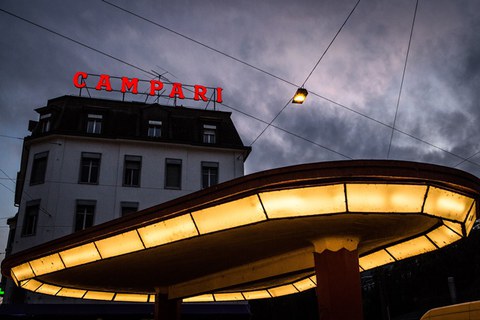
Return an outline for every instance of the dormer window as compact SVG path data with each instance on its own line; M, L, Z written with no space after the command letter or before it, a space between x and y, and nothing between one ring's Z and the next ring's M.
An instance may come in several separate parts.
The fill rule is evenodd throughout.
M157 138L162 136L162 121L158 121L150 120L148 124L148 137L152 137Z
M51 113L47 113L47 114L40 115L40 119L39 124L40 128L40 132L43 133L49 132L51 128L51 118L52 114Z
M215 144L217 139L216 135L217 129L216 125L205 125L207 124L203 125L203 143L214 144Z
M102 131L102 126L103 116L98 114L88 114L87 123L87 133L96 134L100 134Z

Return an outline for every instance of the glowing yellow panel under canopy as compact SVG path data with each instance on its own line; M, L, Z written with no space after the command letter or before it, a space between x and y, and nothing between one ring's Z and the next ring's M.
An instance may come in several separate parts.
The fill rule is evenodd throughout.
M395 261L390 254L384 250L380 250L359 258L359 264L362 269L366 270L390 263Z
M431 251L435 250L436 248L432 242L425 236L421 236L414 239L403 242L393 246L387 248L386 250L393 256L398 260L404 259L413 256L425 253Z
M30 291L34 291L38 289L42 284L42 283L36 280L32 279L31 279L22 283L21 286L22 288Z
M47 284L43 284L35 291L38 293L39 293L51 295L55 295L60 291L61 287Z
M145 249L140 239L136 230L134 230L104 239L95 242L96 245L103 259L140 250Z
M476 220L476 203L475 201L467 217L465 222L465 226L466 236L469 234Z
M34 277L35 275L32 270L29 263L27 262L12 268L11 270L14 274L16 279L19 281L20 281Z
M115 296L114 301L131 302L148 302L149 296L148 294L137 294L121 293L117 293Z
M218 293L214 294L215 300L216 301L240 301L245 300L241 293L237 292L238 293Z
M114 293L110 292L92 291L88 291L84 296L83 298L85 299L96 300L105 300L110 301L113 299L114 295Z
M146 247L148 248L161 245L183 239L192 237L198 235L195 225L190 215L188 214L163 221L144 227L137 229Z
M87 290L83 290L68 288L63 288L56 294L57 296L68 297L77 298L81 298L85 295L86 291Z
M209 208L193 212L192 215L200 233L203 234L236 227L261 221L266 219L263 209L257 196L255 195Z
M213 302L215 301L213 295L211 294L203 294L205 295L201 295L187 298L183 299L183 302L188 302L186 303L193 302Z
M421 212L421 210L427 188L426 186L412 185L374 184L346 184L348 208L350 212L375 212L398 213L406 213Z
M427 236L429 238L433 241L435 245L441 248L458 240L462 237L461 236L453 231L449 228L444 225L443 225L428 233Z
M473 199L451 191L441 189L434 187L430 187L428 193L424 208L424 212L435 216L457 221L463 223L473 203Z
M271 296L268 292L267 290L256 290L258 291L254 291L242 292L246 299L249 300L260 299L271 298Z
M298 290L299 291L304 291L316 287L316 285L310 278L306 278L308 279L301 280L294 283L293 284Z
M345 196L343 184L314 187L300 188L260 193L260 197L265 208L265 210L269 218L280 218L323 214L332 213L346 212Z
M70 249L62 251L59 253L64 263L67 268L88 263L93 261L100 260L101 258L94 244L92 242L87 244L83 245Z
M44 257L43 257L29 262L33 270L37 276L44 274L45 274L60 270L65 269L65 267L59 255L58 254L54 254Z
M269 289L268 290L272 297L276 297L290 294L297 293L298 293L298 290L291 284L287 284L289 285L280 286Z

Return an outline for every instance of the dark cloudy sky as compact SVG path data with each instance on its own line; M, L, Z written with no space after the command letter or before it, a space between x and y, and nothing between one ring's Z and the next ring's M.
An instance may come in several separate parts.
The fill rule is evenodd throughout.
M19 167L23 137L27 135L28 120L38 120L34 109L45 105L50 98L79 93L71 82L75 71L150 79L151 75L138 69L163 73L172 81L224 88L224 102L235 110L220 105L219 110L230 111L245 144L250 145L265 127L287 103L295 91L305 80L358 0L287 1L259 0L232 1L218 0L141 1L109 0L114 4L244 62L237 61L123 11L101 0L76 1L52 0L2 0L0 6L0 164L0 251L4 251L7 232L6 219L16 213L13 201L14 180ZM397 159L428 162L459 168L480 175L479 107L480 80L480 0L420 0L408 60L391 147L388 153L416 1L412 0L381 1L362 0L305 85L310 92L306 102L301 106L289 104L275 121L253 145L253 150L245 165L246 173L301 163L348 159ZM20 17L77 41L76 43L25 21ZM87 46L140 68L135 68L91 49Z

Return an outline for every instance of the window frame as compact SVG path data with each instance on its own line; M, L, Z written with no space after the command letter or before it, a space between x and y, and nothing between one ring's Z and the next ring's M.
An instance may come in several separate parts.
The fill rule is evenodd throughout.
M202 136L202 142L206 144L216 144L218 140L218 136L217 138L218 132L217 125L209 124L205 124L203 125Z
M165 189L176 190L181 190L182 188L182 159L166 158L165 161L165 176L164 187ZM169 182L169 168L175 168L173 167L179 168L178 181L178 186L176 185L170 185Z
M37 185L45 183L46 174L48 163L48 159L49 151L43 151L45 152L41 152L34 154L32 161L32 163L30 175L30 185ZM39 171L41 170L42 172Z
M52 113L48 113L40 115L39 120L40 129L40 133L46 133L50 132L51 128L51 125Z
M77 232L83 230L84 230L95 225L96 200L77 200L76 203L75 208L74 221L73 228L73 232ZM84 215L83 216L82 221L82 228L77 228L77 224L78 220L77 218L80 214ZM91 216L91 224L87 226L87 216ZM83 207L85 209L83 212L79 212L79 207ZM92 208L92 212L86 212L87 207L88 208Z
M138 211L139 206L139 202L131 201L124 201L120 202L120 216L122 217ZM129 212L125 213L123 208L134 209Z
M162 131L163 127L162 121L158 120L149 120L148 122L147 135L148 137L153 138L161 138L162 136ZM151 129L153 129L153 134L151 134Z
M91 134L102 134L103 130L103 115L95 113L88 113L87 116L86 129L86 133ZM93 123L92 128L92 130L90 130L90 123Z
M201 188L204 189L215 185L219 183L219 162L203 161L201 163ZM214 182L210 181L211 177L210 171L211 169L215 169L215 180ZM204 171L205 169L209 170L209 173L207 173L208 178L206 179L209 181L205 181L205 175Z
M23 237L35 236L36 234L38 223L39 213L41 209L40 206L40 200L34 200L26 202L22 226L21 235ZM28 229L32 229L31 231L27 233L27 225L33 227L28 227ZM33 223L26 223L33 218ZM33 209L33 215L32 213L31 209L32 211Z
M125 155L124 158L123 177L122 182L122 186L125 187L140 187L141 185L141 176L142 160L142 156L130 155ZM128 168L128 164L131 165L135 163L138 163L138 178L137 176L138 183L134 185L134 177L133 175L135 168ZM127 177L130 176L130 181L131 182L127 183ZM132 170L130 174L127 174L127 170Z
M101 164L101 153L83 152L81 154L80 163L79 178L78 182L79 184L83 184L98 185L99 183L100 172ZM88 160L86 159L94 160L98 160L97 167L96 181L94 182L91 181L93 167L91 161L89 166L88 167L89 172L88 175L88 181L83 181L84 160Z

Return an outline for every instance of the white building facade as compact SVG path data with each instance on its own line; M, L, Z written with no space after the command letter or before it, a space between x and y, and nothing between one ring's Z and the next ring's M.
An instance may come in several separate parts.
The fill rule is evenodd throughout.
M69 96L49 100L47 106L37 109L39 120L30 122L31 136L25 138L21 167L18 174L15 201L19 209L14 225L12 241L7 248L7 254L14 253L95 225L120 217L216 184L242 176L244 172L244 162L251 149L243 145L228 112L213 111L135 102L127 102ZM7 285L5 302L45 302L46 298L11 291L19 290Z

